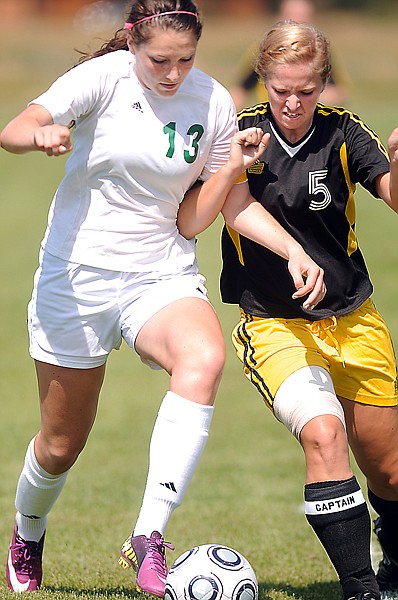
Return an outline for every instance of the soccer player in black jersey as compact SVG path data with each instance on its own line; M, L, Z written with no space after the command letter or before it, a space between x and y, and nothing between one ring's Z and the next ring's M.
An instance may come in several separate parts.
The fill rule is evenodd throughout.
M221 291L224 302L240 304L241 318L233 334L234 344L247 376L261 394L266 404L302 445L306 460L305 503L306 517L325 549L338 574L343 600L380 600L380 592L398 591L398 439L397 372L393 348L387 327L371 300L372 286L355 234L354 191L358 182L398 213L398 128L389 136L387 152L377 136L359 117L344 109L327 107L317 102L331 72L329 42L321 31L309 25L282 20L272 28L261 43L256 68L267 89L269 101L244 110L238 115L241 128L260 127L264 132L265 151L233 188L222 211L227 223L222 236L223 264ZM324 270L327 293L319 305L307 307L293 297L295 289L284 259L237 232L231 224L230 206L260 202ZM371 522L368 507L350 465L349 445L367 481L369 502L379 516L375 522L375 530L383 550L383 557L376 576L371 566L370 549ZM187 210L190 201L195 206L192 194L179 221L180 232L189 237L198 234L205 224L194 228L204 205L196 204L197 212Z

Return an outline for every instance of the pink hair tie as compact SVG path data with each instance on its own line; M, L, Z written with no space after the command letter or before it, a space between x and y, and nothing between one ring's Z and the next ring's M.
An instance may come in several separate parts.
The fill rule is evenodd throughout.
M141 19L133 23L126 22L124 25L124 29L130 30L136 25L145 21L150 20L157 17L165 15L178 14L185 14L193 16L198 20L198 14L193 12L179 10L175 10L173 11L169 11L152 15L149 16Z

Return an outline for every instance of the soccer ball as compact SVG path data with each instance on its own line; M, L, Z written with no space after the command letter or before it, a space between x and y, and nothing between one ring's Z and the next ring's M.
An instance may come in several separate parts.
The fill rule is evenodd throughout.
M165 600L258 600L258 585L255 573L247 559L234 549L222 545L212 544L197 546L185 552L175 561L170 569L166 582L165 591Z

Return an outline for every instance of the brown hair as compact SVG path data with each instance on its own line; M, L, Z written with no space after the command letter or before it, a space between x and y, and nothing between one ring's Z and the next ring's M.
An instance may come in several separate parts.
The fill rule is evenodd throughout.
M299 23L289 20L284 20L276 23L265 36L261 42L255 67L257 73L265 82L273 73L274 69L281 65L288 65L306 62L312 63L314 72L319 74L324 84L328 81L331 69L330 47L329 40L321 31L314 26L306 23Z
M158 17L139 23L132 28L130 34L135 45L139 45L147 42L152 36L154 27L160 27L164 29L173 29L177 31L192 31L198 41L202 32L202 24L197 6L192 0L135 0L132 4L128 3L126 23L134 23L140 20L153 15L160 15ZM82 62L118 50L128 50L128 46L126 38L127 33L125 29L119 29L111 40L107 41L97 50L93 52L83 52L79 62ZM161 15L170 11L184 11L196 14L196 16L183 13Z

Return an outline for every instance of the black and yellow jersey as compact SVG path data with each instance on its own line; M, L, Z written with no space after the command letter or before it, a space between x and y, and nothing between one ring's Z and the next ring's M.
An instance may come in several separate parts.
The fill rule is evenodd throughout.
M294 285L287 268L287 261L272 252L225 227L222 234L223 267L221 277L221 293L224 303L238 303L247 313L262 317L321 319L334 315L346 314L361 305L373 290L364 259L358 245L355 230L355 215L354 192L358 182L377 198L374 181L377 176L389 171L388 155L379 138L359 117L347 110L317 104L312 127L305 137L295 144L289 143L277 127L272 117L268 103L261 103L240 112L238 116L240 129L256 126L271 134L270 143L263 156L246 172L251 193L303 247L306 251L325 271L326 297L312 312L302 309L302 300L293 300Z

